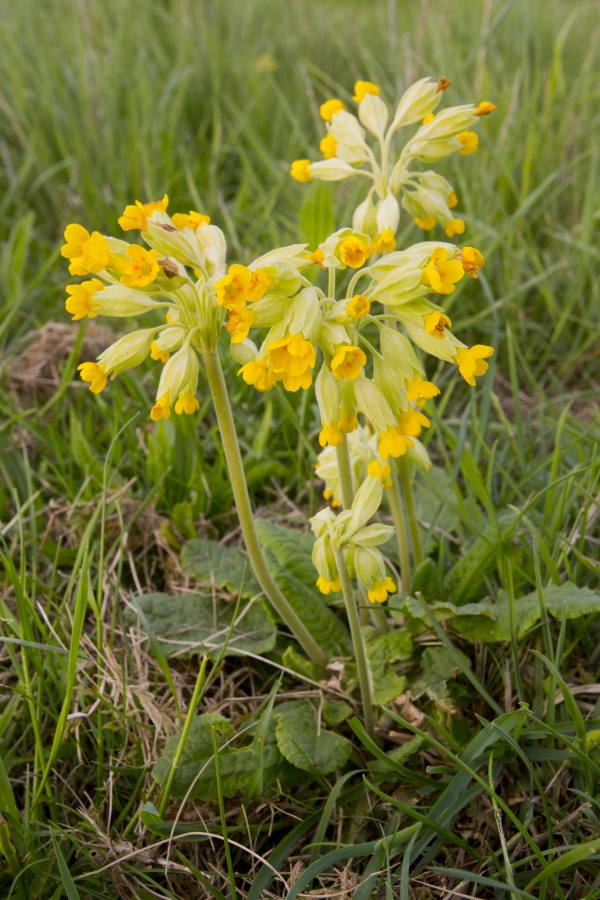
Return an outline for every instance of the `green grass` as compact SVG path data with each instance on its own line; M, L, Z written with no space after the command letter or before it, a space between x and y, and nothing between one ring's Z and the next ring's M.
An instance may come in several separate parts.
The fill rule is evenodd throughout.
M238 897L295 897L298 891L354 890L356 900L448 896L600 898L600 872L593 856L600 839L596 731L600 730L598 616L554 614L551 587L565 581L599 592L599 419L598 158L600 21L594 4L553 0L400 3L149 0L0 1L0 350L3 369L0 402L0 543L2 574L0 676L0 896L17 898L230 897L229 858ZM452 79L449 102L490 99L499 109L482 123L480 152L440 167L457 187L469 239L486 257L485 275L457 289L449 306L454 327L470 339L497 347L490 373L473 392L445 373L427 445L438 467L422 484L454 486L442 507L419 490L428 559L419 586L430 602L508 598L516 617L529 593L540 599L540 614L521 636L513 623L507 641L475 640L455 617L443 626L412 615L413 652L394 666L412 688L425 671L428 648L445 646L454 656L445 699L393 703L380 721L382 746L372 745L354 718L334 728L354 743L344 770L300 777L264 799L256 787L223 799L227 752L213 797L183 800L174 789L167 805L149 770L197 700L198 656L169 656L155 636L149 646L125 612L132 594L188 589L177 559L183 543L197 535L238 545L231 491L205 384L200 380L200 414L156 426L147 419L157 373L149 364L94 398L74 377L83 341L88 354L95 338L91 325L70 325L63 307L66 267L56 251L68 221L116 234L116 218L129 201L170 194L172 209L200 208L224 229L233 259L248 260L263 250L301 237L301 211L315 190L288 178L289 161L318 153L318 104L332 94L348 99L355 78L376 80L390 101L411 81L428 74ZM262 517L296 526L322 502L313 469L319 416L312 395L257 394L240 383L224 343L223 352L253 502ZM281 702L303 695L318 707L317 688L280 669L288 642L282 635L263 660L229 656L209 662L197 712L221 712L232 725L232 748L260 747ZM336 226L347 222L358 196L358 185L332 190ZM425 736L419 752L400 761L387 755L396 745L390 733ZM44 343L32 334L52 318L66 327ZM255 60L267 52L279 63L275 74L258 72ZM399 242L417 241L417 229L407 223ZM232 603L230 592L215 587L215 602Z

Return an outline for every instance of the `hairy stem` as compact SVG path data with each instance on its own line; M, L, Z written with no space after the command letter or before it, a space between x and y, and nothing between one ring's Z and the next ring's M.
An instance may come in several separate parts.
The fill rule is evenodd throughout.
M257 535L229 398L219 357L217 351L203 350L202 355L213 400L239 520L250 562L257 578L266 596L278 614L297 639L306 653L321 669L325 669L328 661L326 656L291 606L275 582L269 570Z
M335 550L335 556L337 569L340 577L353 644L358 673L362 702L365 729L371 738L375 739L373 706L371 681L355 596L345 561L343 550Z
M417 518L413 492L409 460L405 456L400 458L398 464L407 514L408 521L412 542L415 567L419 565L423 560L423 554L419 526Z
M403 592L410 593L411 587L411 576L407 528L399 482L398 466L394 462L391 466L392 476L392 486L389 492L389 501L395 528L398 547Z
M350 509L354 498L354 487L347 434L344 434L343 444L336 448L337 454L338 470L340 478L343 505L345 509ZM360 600L360 618L363 625L368 624L369 612L378 631L385 632L389 630L387 619L382 609L376 606L370 606L366 591L360 583L358 587Z

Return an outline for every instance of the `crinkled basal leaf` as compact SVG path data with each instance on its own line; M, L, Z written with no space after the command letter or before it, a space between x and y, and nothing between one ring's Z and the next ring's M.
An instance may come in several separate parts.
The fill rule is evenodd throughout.
M411 695L415 699L425 694L435 702L443 706L448 707L452 705L452 701L448 688L448 682L459 670L451 653L445 646L428 647L424 652L421 660L422 666L422 673L413 683L411 687ZM465 654L456 648L456 653L460 655L465 664L470 668L472 664Z
M473 640L482 642L507 641L511 639L509 602L507 593L501 590L497 604L487 603L494 616L491 620L487 615L462 615L458 618L450 619L449 624L452 629ZM595 613L600 611L600 594L585 587L580 588L570 582L559 585L553 585L543 589L544 600L548 613L558 618L562 618L563 610L567 619L577 618ZM541 610L537 591L515 599L514 606L516 634L519 638L541 618ZM467 609L463 606L461 612Z
M278 564L271 551L266 550L267 563L279 587L294 610L318 642L323 651L329 656L340 656L352 652L351 640L347 628L328 605L320 594L309 588L286 569Z
M499 554L499 545L511 534L517 513L510 513L501 517L499 523L500 539L489 526L485 531L469 548L448 573L445 579L445 586L446 592L454 603L461 606L481 597L485 584L485 574L495 571L495 564Z
M392 663L409 659L412 653L412 638L407 630L398 628L383 634L377 634L371 627L365 627L362 632L366 635L366 650L373 681L374 703L384 704L389 703L405 690L406 682L405 676L398 676L392 667Z
M324 700L322 706L322 713L324 721L331 727L335 727L347 720L352 713L352 708L346 701L332 701Z
M166 655L188 658L193 654L207 654L214 659L219 655L227 636L235 609L235 603L216 599L200 592L191 592L186 594L172 595L160 593L139 596L137 599L147 619L149 627L159 641ZM264 600L258 599L252 602L242 601L239 606L237 620L227 644L226 655L235 655L249 652L261 655L272 650L276 640L276 626ZM128 608L125 613L126 621L131 625L137 621L136 611Z
M193 718L181 759L174 778L171 794L176 797L184 797L194 781L190 798L198 797L210 799L218 796L214 765L211 726L217 726L217 743L220 748L233 734L231 723L220 714L208 713ZM231 797L246 791L261 760L251 747L236 749L226 746L219 752L221 778L224 796ZM263 794L267 795L275 789L277 780L288 785L296 780L293 769L283 758L276 744L274 723L271 723L266 735L262 753L263 776ZM168 776L171 761L181 738L179 733L169 739L161 756L153 767L152 776L163 786Z
M342 736L327 730L322 726L319 734L317 728L317 719L315 711L307 701L290 701L275 708L274 715L277 722L276 733L279 750L288 761L298 768L311 773L327 774L346 764L352 749L352 743Z
M387 753L387 754L395 763L401 763L418 751L423 743L423 738L419 736L416 736L404 744Z
M255 524L262 545L270 550L280 566L284 568L305 585L314 591L318 573L317 573L311 558L314 545L314 535L310 532L283 527L265 519L256 519Z
M488 598L478 603L471 603L459 606L449 602L434 602L427 605L438 621L443 621L457 617L470 616L468 617L482 616L492 620L496 618L495 607L491 600ZM406 617L419 619L429 626L430 619L421 603L415 597L401 597L399 601L391 604L394 608L399 608Z
M434 602L439 595L438 588L438 574L436 565L430 557L426 557L415 570L412 582L412 593L415 595L420 592L428 603Z
M428 553L437 527L448 533L458 530L460 524L459 509L456 499L455 490L455 484L449 474L443 468L433 465L428 472L419 474L414 486L416 508L418 520L427 524L423 537L424 553Z
M243 581L242 597L252 597L262 591L254 575L248 559L238 548L229 548L210 540L197 538L186 542L182 548L180 558L182 569L202 583L213 584L237 594Z
M283 654L282 661L284 666L294 672L318 682L322 674L315 664L299 653L291 643L285 650Z

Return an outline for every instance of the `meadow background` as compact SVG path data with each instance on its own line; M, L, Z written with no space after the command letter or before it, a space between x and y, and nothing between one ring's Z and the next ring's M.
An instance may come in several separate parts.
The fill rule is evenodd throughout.
M139 810L151 785L148 768L177 726L176 702L187 710L197 674L197 660L170 662L128 639L122 611L132 591L177 590L187 584L177 564L181 544L196 536L238 541L229 487L206 389L200 386L201 413L155 427L147 418L158 375L150 363L93 397L75 377L77 361L108 340L103 322L71 324L64 308L65 265L58 252L68 222L117 235L117 218L127 203L170 195L170 210L200 209L225 231L232 260L244 262L274 246L302 239L313 242L349 220L361 186L300 186L288 176L290 160L318 157L319 103L333 95L349 101L356 78L375 80L389 102L424 74L452 80L447 103L493 100L498 111L481 122L479 152L438 167L457 188L468 240L487 258L483 277L457 289L448 308L457 332L471 343L493 344L497 351L488 375L473 392L446 374L428 448L445 479L460 486L449 539L434 559L439 571L460 557L482 530L515 507L530 510L520 531L507 541L500 528L478 597L506 585L502 559L511 558L522 594L566 577L579 586L598 589L598 531L599 234L600 5L582 0L416 0L369 3L307 0L199 0L0 0L0 532L3 572L2 631L9 639L0 651L0 836L2 897L190 897L227 895L227 871L221 846L185 843L167 858L156 830L140 829ZM595 747L577 728L593 729L598 671L598 618L549 619L543 613L540 626L506 644L460 643L478 677L505 709L514 708L524 682L537 716L554 728L554 679L529 650L543 650L569 684L595 688L555 712L573 746L544 731L545 754L518 759L499 792L520 798L512 805L528 828L546 791L545 835L575 847L599 837ZM318 417L312 394L259 396L241 385L224 345L226 367L253 500L263 517L296 523L320 503L314 471ZM302 818L323 809L334 783L317 779L310 787L246 807L228 800L229 820L237 841L264 854ZM507 897L526 886L505 860L524 856L512 824L504 856L492 801L458 829L488 860L501 888L462 879L473 897ZM403 814L358 790L317 839L359 846L405 824ZM381 859L367 887L374 897L443 897L462 876L434 873L431 860L410 876ZM204 712L239 694L262 695L273 687L272 671L234 659L221 666L202 702ZM599 897L598 870L592 866L545 883L539 896ZM356 889L362 864L358 858L329 867L316 891ZM94 524L89 559L81 540L103 496L109 495L104 551ZM293 844L276 864L290 884L312 855ZM91 662L71 670L72 659L34 645L68 646L82 625L81 650ZM260 864L238 852L239 894L248 893ZM74 711L94 710L56 733L65 692L71 693ZM182 813L219 829L218 807L212 802ZM90 604L85 624L76 621L83 564ZM469 868L464 856L440 850L436 863ZM415 243L421 234L406 217L397 243ZM465 710L473 701L465 678L454 703ZM416 773L443 760L435 756L411 762ZM55 762L39 798L40 774L51 755ZM465 477L465 449L481 477ZM286 896L277 879L269 896Z

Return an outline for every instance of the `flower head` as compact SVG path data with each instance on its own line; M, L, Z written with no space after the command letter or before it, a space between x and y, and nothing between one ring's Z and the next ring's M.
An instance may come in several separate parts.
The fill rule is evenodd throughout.
M171 406L170 401L170 392L168 391L160 397L155 403L150 412L151 419L156 422L162 418L166 419L170 417Z
M488 115L493 112L497 108L494 104L488 101L481 101L474 112L475 116L479 117Z
M165 213L168 206L169 199L166 193L162 200L154 201L144 204L136 200L134 205L127 205L122 215L118 220L119 224L124 231L136 229L143 231L147 231L147 220L156 211Z
M242 376L246 384L254 386L258 391L265 392L271 390L274 386L276 382L268 365L265 357L248 362L239 369L237 374Z
M354 95L352 99L355 103L360 104L367 94L379 96L380 94L380 88L374 83L367 81L357 81L354 86Z
M391 228L385 228L371 243L371 251L376 254L390 253L396 248L396 242L394 232Z
M424 325L426 333L435 337L441 339L445 336L445 327L447 326L451 327L452 323L447 315L438 311L436 311L424 316Z
M406 399L409 401L415 401L419 404L440 394L440 390L434 383L421 379L420 377L416 377L407 384Z
M78 366L78 370L81 374L82 381L90 382L90 390L94 393L99 393L106 387L107 381L107 375L105 365L94 362L84 362Z
M209 216L190 210L189 214L177 213L173 214L171 220L176 228L180 230L186 228L190 228L194 230L210 225L211 221Z
M310 370L316 363L316 351L314 346L303 337L302 333L297 334L290 334L269 344L267 356L268 363L276 380L282 378L285 390L294 392L300 388L305 389L309 387L312 382L312 375Z
M386 601L389 594L392 594L396 592L396 585L388 575L384 581L375 581L371 590L369 590L367 595L370 602L373 603L382 603Z
M70 295L65 304L67 312L72 313L74 322L87 316L91 318L97 317L98 313L94 311L95 305L93 298L96 293L104 288L103 282L95 278L77 285L71 285L67 286L66 291Z
M335 377L339 381L356 379L362 372L362 367L366 365L367 359L365 354L359 347L343 345L336 348L336 352L331 362L331 370Z
M348 304L346 313L354 319L360 319L369 313L370 309L370 301L365 297L361 295L355 295Z
M225 329L232 335L232 343L242 343L248 336L249 331L256 318L255 314L248 309L239 310L233 309L228 312L228 321Z
M455 284L464 276L464 270L461 263L457 260L453 259L448 259L448 251L443 248L437 248L432 252L430 261L423 271L423 278L424 282L429 284L434 292L444 294L451 294L455 289Z
M290 170L291 177L300 182L310 182L312 179L312 175L310 170L311 166L311 161L307 159L301 159L292 162Z
M372 251L370 246L360 239L354 236L350 236L341 242L339 249L340 257L341 261L352 268L360 268L370 256Z
M71 260L68 271L73 275L84 275L100 272L112 264L112 256L107 239L98 232L94 232L90 235L86 229L77 224L71 224L65 229L64 236L67 243L61 247L61 256Z
M218 304L229 310L241 310L245 306L247 298L246 292L248 287L251 285L253 277L251 270L247 267L239 264L235 264L229 267L228 274L219 279L215 285Z
M436 224L436 219L429 215L422 218L416 216L414 219L415 224L420 228L426 231L428 231L434 228Z
M461 249L460 258L465 273L476 279L478 276L477 271L485 265L485 261L483 256L480 251L472 247L465 247Z
M161 270L157 260L161 255L155 250L149 251L137 245L130 245L127 249L125 258L117 260L117 268L121 274L121 284L132 287L145 287L155 280Z
M320 107L320 115L323 120L327 122L331 122L334 115L346 109L345 105L338 99L331 99L324 102Z
M326 159L331 159L336 157L338 148L338 143L334 137L330 133L320 140L319 148Z
M323 269L326 267L323 265L324 255L323 251L319 247L313 252L309 252L305 254L305 258L318 265Z
M462 155L468 155L474 153L478 147L479 138L477 133L470 131L462 131L457 135L457 139L461 146L459 153Z
M322 576L317 579L316 584L322 594L327 595L331 592L340 592L342 587L340 578L338 574L333 580L329 580Z
M448 237L453 237L457 235L462 235L465 230L465 221L459 218L453 218L445 227L445 231Z
M459 366L459 371L462 376L471 386L476 386L475 378L484 375L488 368L488 363L484 360L494 354L494 348L484 345L475 345L470 348L459 349L454 362Z

